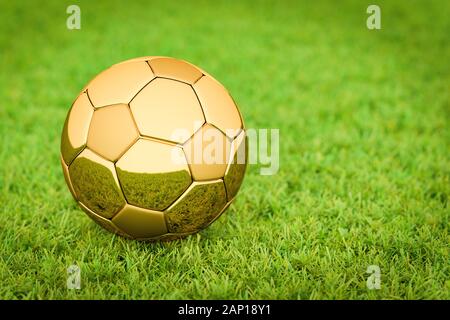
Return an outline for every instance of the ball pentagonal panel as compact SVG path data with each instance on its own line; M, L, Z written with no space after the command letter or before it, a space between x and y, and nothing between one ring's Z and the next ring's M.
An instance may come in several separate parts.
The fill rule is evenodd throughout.
M195 92L196 92L201 104L206 118L206 122L214 125L229 136L230 138L234 138L239 132L242 127L243 127L239 112L233 100L225 88L221 84L211 77L205 75L193 85Z
M72 163L69 168L70 178L78 200L91 210L96 213L106 218L110 218L116 214L125 204L125 199L124 199L117 180L113 163L104 159L88 149L85 149Z
M185 143L183 147L193 178L197 181L217 179L223 178L228 165L231 146L231 142L227 138L220 130L206 123L200 130L196 132L194 136Z
M160 57L152 59L148 62L157 77L165 77L185 82L191 84L195 83L202 75L201 71L192 65L183 61L172 58L166 57Z
M149 210L127 204L112 220L115 226L122 230L127 234L134 238L143 239L155 238L163 235L167 233L167 229L163 212Z
M82 93L74 102L66 119L62 133L61 148L61 153L65 163L68 165L85 146L86 144L90 122L94 111L94 109L90 102L86 93Z
M125 104L129 103L139 90L145 86L150 81L154 78L154 75L146 61L136 61L127 63L114 65L101 73L87 85L87 90L94 107L101 107L121 103Z
M208 182L194 182L181 198L176 201L165 213L169 232L178 233L192 232L203 228L213 221L216 217L226 205L226 193L223 182L219 180Z
M182 194L191 183L191 178L184 154L180 147L166 144L161 142L142 139L139 139L119 160L116 164L117 173L124 193L128 203L141 207L154 210L164 210Z
M178 143L183 143L197 130L205 123L202 110L194 91L191 86L178 81L158 78L149 83L131 102L130 106L140 132L143 135L171 141Z
M232 144L230 162L225 174L224 181L226 187L227 193L227 197L228 201L234 198L238 191L242 183L245 174L247 158L247 147L245 131L243 131L233 140Z
M90 149L96 152L107 159L113 161L117 160L138 138L139 134L133 119L128 105L122 104L118 104L99 109L94 112L91 123L88 136L87 145Z

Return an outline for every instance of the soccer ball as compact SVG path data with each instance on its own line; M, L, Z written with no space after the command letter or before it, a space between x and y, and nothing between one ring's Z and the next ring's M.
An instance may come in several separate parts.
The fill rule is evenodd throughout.
M247 147L245 129L240 112L226 89L214 78L199 68L187 62L167 57L142 57L115 64L92 79L75 100L67 116L62 133L61 150L61 161L65 179L71 193L81 208L96 222L111 232L130 238L142 240L168 240L192 234L208 226L226 210L237 194L246 171Z

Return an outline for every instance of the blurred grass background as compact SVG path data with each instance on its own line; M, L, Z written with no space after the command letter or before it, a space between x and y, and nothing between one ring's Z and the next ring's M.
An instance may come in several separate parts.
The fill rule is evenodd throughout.
M141 299L189 298L316 299L450 299L449 265L450 120L450 38L449 1L375 1L381 7L382 29L374 32L366 28L368 1L317 1L216 2L118 1L1 1L0 11L0 299L132 298ZM164 55L185 59L210 72L228 88L241 108L248 128L280 128L280 172L274 176L260 176L258 166L250 166L244 184L234 205L212 227L182 241L158 244L140 243L119 238L102 230L77 208L66 187L59 164L60 133L67 112L74 98L89 79L113 63L144 55ZM66 30L66 7L72 3L81 6L81 30ZM66 268L73 263L81 266L81 290L66 289ZM370 265L381 266L381 290L366 289L366 268Z

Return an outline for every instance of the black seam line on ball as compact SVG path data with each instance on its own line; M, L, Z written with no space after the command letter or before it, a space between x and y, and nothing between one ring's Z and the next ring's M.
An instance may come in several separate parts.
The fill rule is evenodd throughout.
M190 86L192 85L188 82L181 80L168 77L162 76L156 76L155 79L162 79L174 81L179 82L186 85Z
M203 116L205 122L201 125L203 126L206 122L207 123L206 115L202 104L198 95L193 85L193 84L191 85L190 86L194 92L194 93L201 108Z
M138 91L131 99L127 104L130 106L131 109L131 104L132 102L138 94L152 82L156 79L158 78L156 77L154 77L143 86Z
M148 135L142 134L140 134L139 138L143 140L145 140L157 142L168 145L176 147L181 147L184 145L170 140L169 140Z
M125 201L125 206L120 209L116 214L122 210L127 204L130 204L127 198L125 193L121 182L118 175L117 170L116 164L113 164L114 168L114 172L118 182L119 188L123 197Z
M131 109L131 107L128 103L127 106L127 107L131 118L133 122L135 128L138 135L138 139L141 134L135 118Z
M192 83L191 86L195 85L199 80L205 76L206 75L202 73L201 76Z
M154 70L150 64L150 60L145 60L146 63L155 77L156 77L156 74Z

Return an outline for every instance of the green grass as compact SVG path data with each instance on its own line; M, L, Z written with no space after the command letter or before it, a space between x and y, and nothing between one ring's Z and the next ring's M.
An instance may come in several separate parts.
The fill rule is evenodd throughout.
M232 3L152 1L139 4L132 1L19 1L1 1L0 10L0 299L120 298L147 299L183 298L358 299L450 299L449 239L450 152L450 37L449 3L445 1L377 1L382 10L382 31L369 31L365 25L368 1L319 2L290 2ZM230 90L242 111L248 128L280 128L280 171L275 176L260 176L258 166L250 166L236 201L222 217L206 230L180 241L151 244L122 239L101 229L76 206L65 184L59 162L60 132L72 101L90 78L111 64L130 58L147 55L165 55L186 59L211 73ZM79 2L82 12L82 30L69 32L65 26L67 5ZM82 290L66 289L66 268L73 263L81 267ZM367 290L365 269L370 265L381 266L381 290Z

